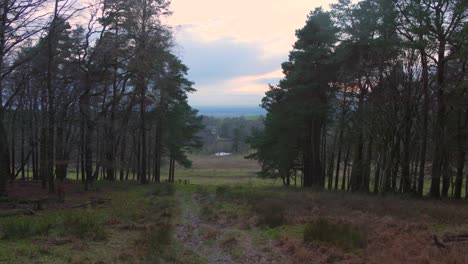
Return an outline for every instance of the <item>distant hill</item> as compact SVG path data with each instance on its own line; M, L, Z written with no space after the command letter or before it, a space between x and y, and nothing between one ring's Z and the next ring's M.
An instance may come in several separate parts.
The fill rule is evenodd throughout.
M195 109L199 110L199 114L201 115L217 117L242 117L240 116L248 117L264 115L266 114L266 111L262 108L258 106L194 106Z

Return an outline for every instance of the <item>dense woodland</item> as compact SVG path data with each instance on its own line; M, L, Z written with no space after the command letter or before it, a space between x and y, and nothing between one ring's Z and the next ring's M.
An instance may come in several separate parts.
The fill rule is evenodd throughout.
M69 173L70 167L88 189L98 177L111 181L135 178L144 183L160 180L162 159L169 160L169 179L173 180L175 162L190 167L186 152L201 146L196 134L202 127L201 118L188 104L187 94L195 91L186 76L188 69L173 52L174 44L171 29L162 23L162 18L170 14L168 0L137 0L133 1L111 0L97 1L86 7L80 1L62 0L51 1L41 0L16 1L8 0L0 2L0 195L7 195L9 182L18 179L28 179L40 181L52 194L66 177L76 177ZM71 20L81 22L77 25L71 24Z
M249 156L262 163L262 177L281 177L286 185L301 184L305 187L380 193L395 192L436 197L468 197L468 174L465 168L466 160L468 128L468 78L467 74L468 48L468 2L464 0L366 0L353 3L348 0L341 0L328 11L319 8L310 13L304 27L296 31L297 40L287 62L282 64L285 77L268 91L261 104L268 111L264 131L255 131L249 142L256 152Z

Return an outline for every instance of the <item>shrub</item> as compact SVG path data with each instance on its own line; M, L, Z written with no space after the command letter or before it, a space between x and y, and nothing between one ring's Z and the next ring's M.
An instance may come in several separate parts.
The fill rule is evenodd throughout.
M258 224L262 226L267 226L271 228L276 227L283 225L286 221L284 214L285 214L287 208L287 204L285 201L278 198L266 198L254 204L253 208L255 212L259 214Z
M19 217L14 217L12 218L5 218L0 221L0 238L5 239L18 239L25 238L38 235L47 235L52 226L50 219L46 218Z
M52 214L48 216L32 217L16 217L1 219L0 222L0 239L17 239L26 238L34 236L47 235L53 230L62 235L67 235L69 234L77 236L81 238L91 238L94 240L104 240L108 237L106 231L99 221L97 215L87 212L80 211L78 212L71 212L60 215Z
M218 216L216 213L216 210L212 207L215 205L209 204L208 205L204 205L200 210L200 216L204 219L209 221L213 221L217 220Z
M315 222L307 224L304 231L304 242L318 241L337 246L347 250L357 249L361 249L366 247L367 243L367 233L364 229L360 227L354 226L348 223L339 223L335 224L325 219L320 219Z
M146 239L147 254L144 258L144 263L175 263L177 259L173 259L176 257L174 250L170 247L172 240L174 228L170 225L160 225L158 226L153 226L147 234Z
M216 195L217 197L226 198L227 193L228 193L231 188L230 187L225 185L220 185L222 186L217 186L216 191Z
M264 199L270 196L270 193L266 194L265 191L256 189L257 188L252 188L241 186L229 186L223 185L217 187L216 192L216 196L223 199L228 200L235 200L249 204L254 204L259 200Z
M81 238L91 238L96 241L103 240L107 239L107 234L103 226L99 223L97 215L91 213L85 212L72 212L74 213L65 214L63 217L63 229L66 234L71 234L77 236Z
M158 196L171 196L175 194L175 188L173 184L167 183L160 183L156 185L152 193L153 195Z
M198 194L202 197L200 198L206 198L210 196L210 192L206 186L201 185L197 185L195 190L197 194Z
M154 250L161 252L162 251L170 244L172 240L173 228L169 225L163 225L163 226L156 228L153 230L153 236L152 234L149 240L150 247Z

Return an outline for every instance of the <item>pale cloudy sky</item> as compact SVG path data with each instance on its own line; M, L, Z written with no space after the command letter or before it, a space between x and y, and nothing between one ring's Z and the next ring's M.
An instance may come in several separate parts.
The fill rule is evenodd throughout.
M337 0L186 0L172 0L171 10L175 13L168 19L168 23L176 28L175 33L177 43L176 52L190 69L189 78L196 83L195 87L198 91L189 97L191 105L204 106L210 105L219 106L225 105L234 106L240 105L253 106L258 105L270 83L275 85L282 76L281 69L281 63L287 60L289 52L295 40L295 30L304 26L307 15L310 11L320 6L328 10L329 4Z

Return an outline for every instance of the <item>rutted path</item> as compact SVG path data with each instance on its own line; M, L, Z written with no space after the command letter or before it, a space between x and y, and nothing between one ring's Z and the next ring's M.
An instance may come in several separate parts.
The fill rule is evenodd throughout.
M201 259L203 263L286 263L283 257L272 252L273 245L269 242L265 243L261 248L253 242L252 232L233 227L227 227L214 222L207 221L201 217L202 203L198 194L185 191L179 191L176 195L180 209L180 215L179 222L176 228L176 238L179 243L185 247L186 254L190 254L195 255ZM228 238L233 234L238 234L239 236L235 238ZM207 234L206 230L210 230L211 234ZM271 250L264 250L268 248Z
M210 245L206 245L203 240L200 233L202 222L200 218L200 208L199 204L195 202L195 195L189 192L177 193L177 198L181 206L182 214L179 224L176 229L176 239L189 250L198 255L209 263L236 263L231 259L230 255L225 253L216 242Z

